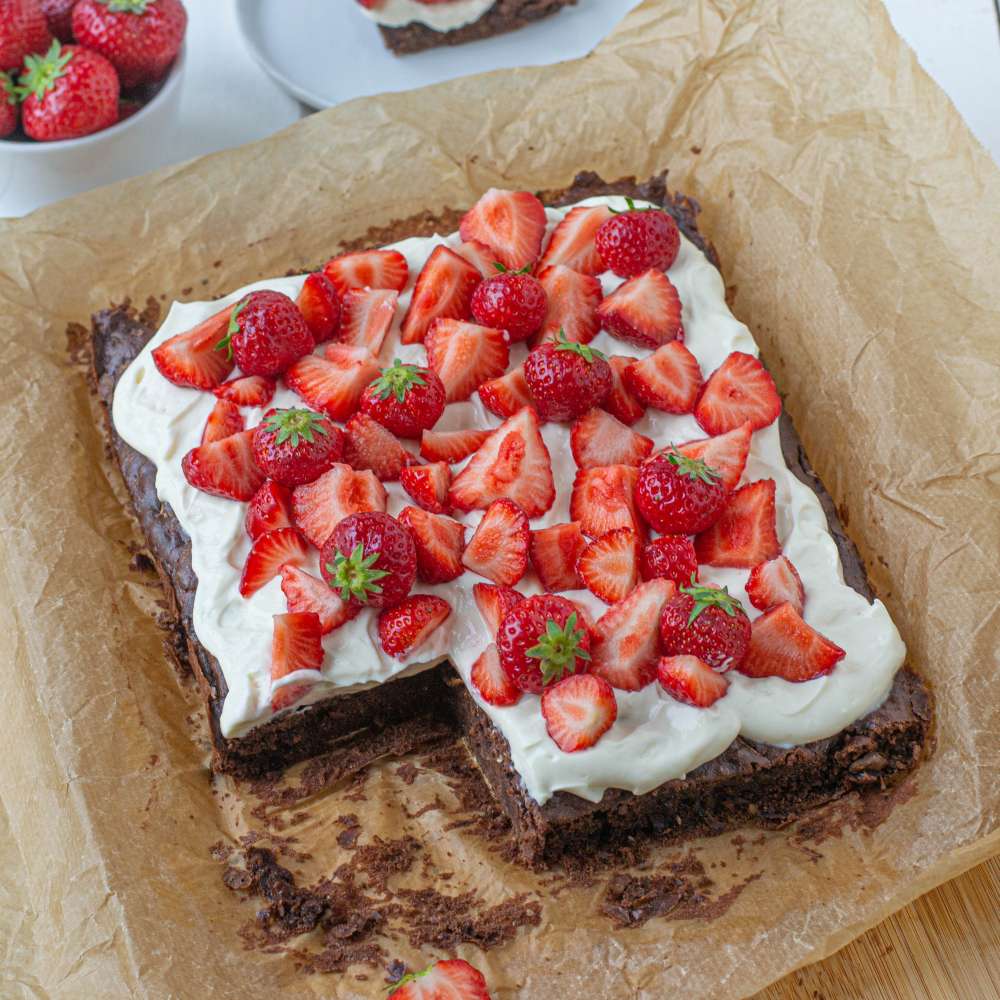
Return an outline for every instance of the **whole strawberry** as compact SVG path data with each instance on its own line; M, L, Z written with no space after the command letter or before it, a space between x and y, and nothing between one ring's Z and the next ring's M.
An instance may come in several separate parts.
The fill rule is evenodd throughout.
M323 576L331 588L339 593L343 601L375 608L395 607L408 595L416 576L416 549L411 535L396 519L382 512L365 512L350 515L339 522L321 551L320 565Z
M494 264L500 273L482 282L473 293L471 304L472 313L477 323L487 327L506 330L511 342L519 342L527 339L539 329L546 315L547 297L543 285L525 269L518 271L509 271L501 264Z
M299 309L286 294L265 290L247 294L233 310L226 336L216 345L217 349L226 351L228 357L235 358L237 364L245 375L273 376L282 373L301 357L314 349L314 340Z
M557 682L566 675L586 672L590 658L590 636L575 607L568 599L546 594L529 597L509 610L500 623L496 641L501 667L514 684L522 690L540 694L547 684Z
M602 353L588 345L568 341L561 330L557 341L544 343L530 352L524 363L524 375L539 415L544 419L559 421L571 421L593 407L600 406L610 393L613 386L613 376L610 366Z
M26 56L46 52L53 41L39 0L0 0L0 71L14 71L20 69Z
M281 409L271 408L255 430L253 442L254 457L258 466L268 477L285 486L296 486L312 482L342 458L344 443L343 432L322 415L303 408Z
M181 0L79 0L72 11L72 29L78 43L104 55L118 70L123 88L127 89L161 80L176 57L183 41L187 23L187 15Z
M632 199L626 199L629 211L619 212L612 209L612 217L600 225L595 237L595 246L604 264L620 277L627 278L636 276L652 268L665 271L674 263L680 246L680 234L676 223L670 215L658 209L636 209Z
M641 515L656 531L665 534L697 534L712 525L719 517L727 497L727 492L717 472L699 459L692 459L673 449L654 456L641 466L637 477L634 494L635 501Z
M682 587L677 595L667 601L661 614L660 625L662 649L669 656L685 654L698 657L719 673L741 665L746 657L750 642L751 624L740 602L725 590L696 584L692 581L691 585Z
M693 543L686 535L663 535L651 542L644 548L640 556L639 568L642 579L647 581L656 578L672 580L679 585L685 584L698 574L698 562Z
M40 0L40 5L46 19L49 31L63 43L72 43L74 39L72 27L72 10L78 0Z
M19 100L12 80L9 74L0 72L0 139L8 136L16 130L19 122Z
M439 376L431 370L402 362L397 358L391 367L386 368L365 390L361 397L360 410L401 438L420 438L423 430L433 428L445 409L446 390Z

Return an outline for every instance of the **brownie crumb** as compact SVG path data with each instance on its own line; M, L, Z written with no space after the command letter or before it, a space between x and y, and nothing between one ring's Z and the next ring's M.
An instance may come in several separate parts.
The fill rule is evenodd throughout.
M396 769L397 776L408 786L413 784L419 773L419 769L411 762L407 761L399 765Z
M357 840L361 833L361 826L357 815L352 813L340 816L336 819L336 823L344 828L337 838L338 845L345 850L353 849L356 845Z
M393 876L409 870L421 848L421 842L410 836L387 841L376 835L371 844L365 845L357 849L354 863L367 877L369 883L372 887L384 892L388 887L388 880Z

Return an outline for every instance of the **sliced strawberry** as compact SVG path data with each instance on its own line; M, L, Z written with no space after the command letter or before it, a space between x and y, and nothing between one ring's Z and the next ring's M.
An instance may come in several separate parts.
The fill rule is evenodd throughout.
M263 376L254 375L240 377L223 383L212 391L218 398L228 400L240 406L255 407L264 407L272 400L275 390L275 383L273 379Z
M627 387L623 379L624 370L633 363L635 358L613 355L607 358L612 371L613 381L612 391L601 405L605 409L624 424L630 426L640 419L645 413L645 407L631 392Z
M556 496L549 454L541 435L537 416L531 407L525 407L494 431L490 435L453 482L449 494L451 503L460 510L484 509L500 497L508 497L521 507L529 518L538 517L550 508Z
M581 523L582 531L591 538L597 538L616 528L629 527L644 537L645 529L636 508L633 495L639 471L634 467L622 465L605 466L579 470L574 481L570 503L570 516Z
M702 377L697 359L681 342L674 340L660 347L652 354L627 366L621 374L626 387L643 404L667 412L680 414L692 412L702 384Z
M532 400L524 375L523 365L519 365L503 376L489 380L480 385L478 391L479 397L485 408L497 416L505 419L512 416L523 407L531 404Z
M423 971L403 977L391 993L392 1000L490 1000L486 982L481 973L467 962L460 959L438 961Z
M534 264L539 254L547 223L544 207L537 197L527 192L515 192L492 188L486 192L461 220L460 233L464 241L477 240L491 249L501 263L511 270L517 270Z
M439 246L434 249L417 279L408 308L402 323L401 340L405 344L422 342L436 319L466 320L469 316L472 294L482 279L479 270L465 259L444 246Z
M192 449L182 459L182 471L189 484L206 493L231 499L249 501L265 479L254 459L252 445L254 428Z
M776 530L775 495L775 481L768 479L745 484L729 496L717 521L694 539L699 564L724 567L751 568L780 554L781 549Z
M332 283L322 272L307 275L296 303L316 343L320 343L333 337L339 327L341 316L341 297Z
M152 351L152 357L157 368L163 376L176 385L205 390L215 389L225 381L233 369L235 363L225 350L216 350L217 344L226 337L232 307L228 307L189 330L173 336Z
M337 339L342 343L365 348L375 355L379 352L385 337L392 325L398 301L399 292L387 289L352 289L343 295L341 321Z
M587 544L578 522L570 522L536 530L531 532L530 552L531 562L544 589L550 592L574 590L581 588L581 581L577 571L577 561Z
M245 520L245 528L251 539L255 540L266 532L292 526L291 495L287 488L271 480L266 480L256 492L250 500Z
M358 408L362 392L372 380L378 376L380 370L377 361L365 348L333 343L326 346L325 357L310 354L299 359L284 374L285 383L315 409L338 421L346 421Z
M591 673L572 674L545 688L542 694L541 707L548 734L563 752L572 753L594 746L617 719L617 705L613 689L608 681Z
M496 267L497 257L485 244L475 240L461 243L456 249L455 252L476 267L483 279L493 278L499 272Z
M396 250L368 250L344 254L331 260L324 266L324 273L343 297L350 289L385 289L400 292L405 288L408 278L408 267L405 257Z
M236 404L224 399L218 399L208 417L202 435L201 444L208 444L244 430L244 420L239 408Z
M410 497L424 510L434 513L447 513L450 509L448 494L451 481L451 470L448 462L437 462L427 465L409 465L402 468L399 475L401 485Z
M521 699L522 692L511 680L501 666L495 644L491 643L476 660L471 669L471 683L481 698L489 704L496 706L511 706Z
M430 513L417 507L407 506L399 513L398 519L407 529L413 538L416 550L418 579L429 584L445 583L455 579L464 572L462 560L465 538L465 526L449 517Z
M607 205L590 206L578 206L571 209L554 229L537 269L540 274L544 267L561 265L585 275L598 275L607 269L595 246L596 232L605 221L613 216Z
M338 463L312 483L294 488L292 495L292 518L295 525L314 546L321 549L341 520L351 514L369 511L386 511L387 493L372 471L356 472L349 465Z
M594 407L573 423L570 436L571 449L577 465L583 469L594 468L611 464L637 466L651 453L654 443L650 438L636 433L605 410Z
M561 331L569 342L589 343L601 329L597 311L602 299L602 289L600 281L596 278L581 274L561 265L545 269L538 278L547 296L547 310L538 334L533 338L532 347L546 341L557 341Z
M655 348L676 339L681 331L682 308L678 292L670 280L662 271L652 269L626 281L606 298L597 310L602 326L614 335L627 342L638 346Z
M638 585L624 600L608 609L595 624L593 634L591 672L604 678L612 685L624 690L640 690L656 678L656 663L659 647L659 623L662 610L667 601L676 594L676 585L671 581L658 578Z
M452 319L438 319L431 326L425 341L429 366L440 378L446 389L446 399L448 403L467 400L480 385L503 374L509 362L509 349L506 336L503 331Z
M476 583L473 587L473 596L478 609L490 634L495 637L502 620L509 610L524 599L523 595L512 587L481 583Z
M664 690L676 700L695 707L708 708L728 692L729 680L696 656L686 655L676 655L661 658L657 667L657 677Z
M710 435L721 435L749 422L752 430L759 430L773 423L781 411L781 402L771 376L756 357L740 352L732 352L709 377L694 408L694 415L700 426Z
M371 469L382 482L399 480L401 469L408 464L416 461L414 456L403 447L395 435L365 413L360 412L353 415L345 425L345 460L357 471Z
M635 588L639 580L638 566L641 548L641 542L637 533L629 528L618 528L589 543L579 557L578 571L586 587L599 598L609 604L614 604L625 599Z
M763 612L779 604L787 602L801 615L804 607L805 595L801 579L793 563L784 554L754 566L750 573L746 589L751 604Z
M780 677L791 682L804 682L829 673L845 655L845 651L808 625L790 603L786 602L770 610L753 621L749 650L743 663L735 669L742 674L752 677Z
M247 599L279 574L282 566L288 564L300 567L309 557L309 546L295 528L282 528L261 535L254 542L243 568L239 588L241 595Z
M455 430L457 431L437 431L425 430L421 436L420 455L430 462L447 462L453 464L461 461L480 448L492 432L485 429L471 429Z
M355 617L361 609L361 605L354 602L346 602L323 581L292 564L285 564L280 569L282 589L290 612L312 612L318 616L323 634L331 632Z
M470 571L505 586L513 586L522 578L527 568L530 536L528 520L523 509L510 499L498 499L489 505L462 556L462 562Z
M407 596L401 603L381 612L378 621L380 643L385 653L397 659L404 659L420 649L451 614L451 605L441 597L423 594Z
M301 612L274 616L271 664L271 684L300 669L320 671L323 662L322 629L318 615L310 612ZM274 689L271 700L272 710L276 712L288 707L301 698L311 688L310 684L293 684Z
M751 423L747 422L738 427L719 436L691 441L677 446L679 452L691 458L700 459L719 474L723 484L729 492L735 490L743 473L750 449L753 430Z

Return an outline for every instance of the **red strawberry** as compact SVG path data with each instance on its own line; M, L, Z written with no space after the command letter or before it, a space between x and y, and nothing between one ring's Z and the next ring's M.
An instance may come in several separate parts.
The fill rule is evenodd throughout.
M381 375L367 387L361 398L360 409L398 437L419 438L424 430L432 428L441 416L445 407L445 386L435 372L410 364L405 364L397 358L391 366L382 370Z
M228 400L240 406L255 407L264 407L272 400L275 390L275 380L259 376L243 376L223 383L211 391L219 398Z
M357 410L364 388L378 375L379 367L373 356L366 349L339 344L327 344L325 357L309 354L301 358L286 371L284 377L285 383L311 406L338 421L345 421Z
M198 446L187 453L182 460L182 471L189 484L199 490L217 496L244 501L250 500L265 478L255 463L252 444L254 430L247 430L220 440Z
M462 562L470 571L502 585L511 586L522 578L527 568L530 537L528 519L523 510L513 500L502 498L494 501L487 508L462 556Z
M521 690L512 682L503 669L500 663L496 645L491 643L476 660L471 669L471 684L483 700L494 706L508 706L517 703L522 694Z
M360 471L370 468L382 482L398 480L403 467L417 460L401 444L393 434L365 413L356 413L345 425L345 443L344 456L349 465Z
M729 685L728 678L714 670L702 660L693 655L677 655L662 658L657 667L657 677L664 690L676 700L695 707L708 708L727 693Z
M292 502L290 493L284 486L267 479L250 499L245 521L245 528L251 539L255 540L266 532L292 526Z
M294 565L288 564L281 566L281 587L286 599L288 610L293 613L312 612L318 616L322 633L326 634L338 628L356 616L360 610L358 606L345 602L324 582Z
M521 271L507 271L502 264L496 264L500 272L484 281L475 289L471 301L471 311L476 322L484 326L501 329L507 333L510 342L518 342L528 339L539 329L547 311L546 291L536 277Z
M473 587L473 594L476 605L491 636L495 638L501 622L509 610L525 598L521 593L510 587L484 583L476 583Z
M272 697L271 708L276 712L291 706L306 693L311 685L305 684L286 685L273 689L274 683L294 672L301 670L320 670L323 662L322 631L319 616L310 612L300 612L274 616L271 664Z
M539 274L539 281L547 295L547 308L538 334L533 340L533 347L542 342L558 340L560 332L571 342L588 343L596 336L600 328L597 310L602 298L601 282L596 278L573 271L566 267L558 265L546 269Z
M672 449L654 456L645 462L639 471L635 488L635 501L643 517L656 531L667 534L693 534L706 529L718 520L726 502L727 492L717 474L700 460L689 458Z
M476 240L488 246L496 255L500 263L511 270L517 270L534 264L539 254L547 223L544 207L537 197L527 192L514 192L490 188L461 220L460 233L464 241Z
M45 14L37 0L0 0L0 71L19 71L27 56L43 53L49 50L52 40Z
M377 355L394 319L399 295L398 291L382 289L351 289L343 294L340 328L337 338L341 343L365 348Z
M578 522L569 522L548 527L531 532L530 545L531 562L544 589L551 592L580 589L581 581L577 571L577 562L587 543Z
M586 587L599 598L610 605L623 600L634 590L638 582L638 566L641 542L637 533L629 528L618 528L589 543L579 557L578 571Z
M655 348L678 338L681 328L682 308L678 292L668 277L661 271L652 269L628 280L603 300L598 309L598 316L603 327L624 341L642 347Z
M448 462L437 462L427 465L405 465L400 471L400 483L409 496L424 510L434 513L443 514L449 511L448 493L451 481L451 470Z
M702 382L700 367L694 355L679 341L672 341L660 347L651 355L626 367L622 375L625 385L638 400L648 406L671 413L690 413L694 407Z
M611 465L578 471L573 484L570 506L570 515L572 519L579 521L585 534L592 538L597 538L616 528L628 526L642 535L644 531L632 496L639 473L633 466Z
M405 344L422 342L436 319L466 320L470 314L471 299L474 291L482 279L476 267L446 247L438 245L431 254L418 277L401 327L401 341Z
M20 120L19 101L12 79L7 73L0 72L0 138L4 138L16 131Z
M571 753L593 747L617 719L617 705L613 689L605 679L591 674L570 675L547 689L542 693L541 708L549 736L563 752Z
M462 557L465 540L465 526L446 516L432 514L416 507L408 506L399 513L399 521L410 533L414 541L417 561L417 576L421 581L431 584L445 583L455 579L464 572Z
M597 250L594 238L604 222L612 217L611 210L605 205L573 207L554 229L537 268L539 274L548 266L562 266L588 276L597 275L608 269Z
M509 349L504 331L480 326L454 319L438 319L432 324L425 341L429 366L440 378L445 387L447 403L467 400L480 385L503 374L509 362Z
M494 253L484 244L475 240L461 243L456 249L455 252L476 267L483 279L492 278L497 272L496 266L498 262Z
M749 483L728 496L719 516L711 526L696 536L695 547L699 563L713 566L749 568L780 555L781 547L776 532L775 481L768 479Z
M421 648L433 632L437 630L451 614L451 605L442 598L430 595L412 595L393 607L381 612L378 621L378 630L381 647L386 654L402 660Z
M294 528L287 527L261 534L254 542L243 568L239 588L241 595L247 599L266 584L279 575L282 566L287 565L301 566L308 559L310 550L306 542Z
M372 471L357 472L345 464L336 464L314 482L294 489L291 498L292 519L295 525L314 546L321 548L341 521L349 515L369 511L386 511L387 493Z
M439 960L421 972L405 976L399 980L391 994L392 1000L491 1000L483 975L467 962L461 959Z
M479 386L478 394L483 405L487 410L504 419L511 417L523 407L531 404L532 400L524 375L523 364L513 369L505 375L488 381Z
M208 444L244 430L244 421L239 407L235 404L223 399L218 399L207 419L201 440L201 444Z
M642 551L639 562L639 570L643 580L662 578L671 580L678 585L688 584L698 575L698 562L692 542L686 535L662 535L647 545Z
M700 459L708 466L718 473L725 488L730 491L735 490L742 474L749 454L753 429L750 423L746 422L738 427L721 435L689 442L677 446L677 450L688 457Z
M594 625L593 661L590 669L615 687L624 690L640 690L655 679L655 667L659 649L658 625L663 608L677 591L672 581L657 579L640 584L626 598L608 609Z
M234 362L226 357L225 353L215 350L217 344L226 334L231 310L227 308L187 331L174 335L152 351L152 357L157 368L163 376L176 385L212 391L223 384L234 367Z
M746 659L736 668L744 675L757 678L776 676L792 682L804 682L829 673L845 655L845 651L807 624L789 601L773 608L754 620Z
M339 294L330 280L321 271L307 275L296 303L316 344L330 339L338 332L341 316L341 303Z
M627 198L628 211L615 213L599 227L595 237L596 248L604 264L620 277L629 278L651 269L666 270L675 262L680 246L680 234L677 224L671 216L659 209L636 209L633 201Z
M532 350L524 363L525 379L539 415L544 419L559 421L573 420L595 405L599 405L611 392L613 380L610 368L604 355L588 345L568 342L562 334L557 342L544 343Z
M259 468L270 478L283 485L293 487L314 481L342 458L344 449L344 436L342 431L320 414L304 409L270 409L254 432L254 457Z
M635 359L629 357L612 355L607 359L612 370L613 380L612 392L601 406L623 423L630 426L640 419L645 414L645 407L631 392L625 384L623 378L624 370L633 363Z
M594 468L609 464L639 466L653 449L653 440L631 430L606 411L598 408L589 410L573 424L570 436L571 451L577 464L581 469Z
M408 278L408 267L405 257L396 250L369 250L344 254L328 261L323 270L342 297L351 289L380 289L400 292L405 288Z
M40 6L45 16L49 32L64 43L71 43L74 39L72 25L72 12L77 0L41 0ZM44 44L40 44L36 51L43 51L48 45L48 39Z
M430 462L440 462L457 463L479 449L491 434L490 430L469 428L460 430L440 432L424 431L421 437L420 455Z
M113 64L121 80L121 85L126 89L155 82L163 78L179 52L187 27L187 14L180 0L79 0L72 12L73 35L80 44L101 54Z
M275 376L285 371L304 355L310 355L314 347L313 338L302 315L293 301L283 293L266 290L249 293L233 308L226 334L216 347L228 357L234 357L243 374Z
M759 430L773 423L781 411L781 402L772 378L757 358L741 352L732 352L709 377L694 408L694 415L701 427L710 435L722 435L749 422L752 430Z
M525 407L492 432L452 483L449 495L451 504L461 510L483 509L499 498L507 497L519 505L529 518L538 517L550 508L556 496L549 454L541 435L537 415L530 407Z
M688 586L682 586L679 593L666 602L660 620L660 634L663 651L668 655L685 654L697 656L714 669L723 672L740 665L746 656L750 638L750 622L739 600L728 594L727 590L692 583Z
M522 690L538 694L548 685L560 680L566 674L581 673L589 669L591 636L580 623L579 614L572 603L563 597L545 594L533 596L515 604L503 618L497 632L497 647L501 665L512 682Z
M793 563L784 554L754 566L750 573L746 589L750 603L763 612L779 604L788 602L800 616L803 611L805 595L801 579Z

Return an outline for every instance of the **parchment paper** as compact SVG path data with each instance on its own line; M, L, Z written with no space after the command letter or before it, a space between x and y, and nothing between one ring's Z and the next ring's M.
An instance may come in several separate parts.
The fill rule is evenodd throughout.
M850 828L810 850L782 831L740 851L727 836L698 844L697 854L720 887L761 873L715 920L651 920L638 930L616 931L596 910L603 887L565 889L554 901L535 877L508 866L467 830L448 830L448 809L405 818L447 787L429 771L408 787L389 761L370 770L363 800L346 807L342 788L309 803L295 846L314 858L289 866L310 880L342 860L337 815L358 812L364 841L416 829L429 854L428 872L455 871L449 893L467 885L496 903L522 891L541 894L542 924L485 955L470 945L456 949L484 970L497 998L664 997L675 987L697 997L738 997L834 950L899 906L996 850L1000 789L998 672L1000 511L1000 173L892 29L878 0L820 1L647 0L593 56L581 62L459 81L424 92L361 100L311 118L267 141L87 195L0 227L0 512L0 647L4 655L0 786L0 994L13 997L378 996L383 974L359 967L343 977L302 976L288 957L243 951L237 933L256 907L224 888L208 846L253 828L254 818L208 778L204 747L191 740L198 709L164 656L151 577L129 567L138 537L122 506L122 487L104 457L88 389L68 353L64 329L115 299L204 298L265 275L316 263L370 227L426 209L468 206L487 185L552 189L587 167L609 178L670 168L672 186L702 199L704 227L718 247L736 313L750 324L777 378L808 453L835 500L909 646L912 663L934 682L938 749L886 821L872 831ZM389 942L386 956L417 964L445 951ZM420 884L419 864L399 884Z

